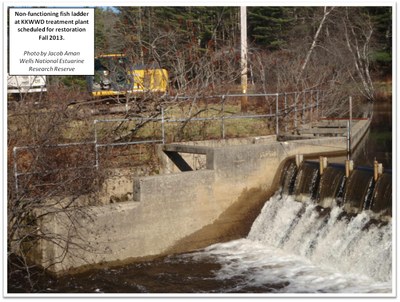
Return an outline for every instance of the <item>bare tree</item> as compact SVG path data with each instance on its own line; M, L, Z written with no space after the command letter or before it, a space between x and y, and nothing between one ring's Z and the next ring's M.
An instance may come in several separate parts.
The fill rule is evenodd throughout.
M324 24L326 19L331 12L334 8L335 7L333 7L328 10L327 11L327 7L324 7L324 13L314 37L311 45L308 51L305 59L304 62L301 67L299 73L297 77L296 83L298 83L299 82L306 67L310 59L310 57L315 47L316 47L318 38L322 28Z
M373 28L368 16L364 15L364 19L355 23L353 15L350 19L348 7L346 8L343 18L344 33L345 35L347 48L353 60L356 71L356 76L361 83L358 86L360 91L368 100L373 101L375 96L374 89L370 73L370 47ZM355 83L358 83L356 77L351 74Z
M82 129L87 122L87 118L82 116L82 112L72 109L67 109L70 98L76 89L67 90L59 86L54 90L49 86L47 107L38 108L34 101L35 96L26 96L27 99L32 98L31 102L19 103L15 109L8 112L8 150L7 239L8 256L10 268L16 267L28 271L28 277L33 266L35 255L39 242L51 242L60 247L63 253L47 263L43 263L47 268L62 260L71 247L88 248L84 238L79 234L81 217L91 218L88 208L88 200L82 197L97 193L102 180L102 171L94 169L94 158L93 145L87 144L74 145L74 141L86 141L87 130L78 131L75 125L80 124ZM68 231L65 237L46 228L45 220L60 214L65 216L65 227ZM33 279L29 278L32 287L34 286ZM14 269L9 270L10 275Z

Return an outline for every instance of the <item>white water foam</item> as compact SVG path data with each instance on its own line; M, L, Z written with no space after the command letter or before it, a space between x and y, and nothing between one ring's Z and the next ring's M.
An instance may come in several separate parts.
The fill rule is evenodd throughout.
M329 215L321 218L315 208L315 203L301 203L294 201L293 197L277 193L266 203L261 213L255 221L247 238L219 244L212 245L201 252L196 253L195 257L213 257L223 266L216 274L216 278L222 280L241 279L227 291L236 292L251 288L266 289L270 292L291 293L392 293L391 279L392 275L392 243L391 222L383 226L371 225L365 228L370 219L369 215L366 211L349 220L343 219L338 219L343 210L338 207L333 208Z

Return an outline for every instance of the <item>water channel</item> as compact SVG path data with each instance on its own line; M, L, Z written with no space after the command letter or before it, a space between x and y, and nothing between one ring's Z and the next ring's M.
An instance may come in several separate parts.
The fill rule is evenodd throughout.
M33 290L26 274L17 271L13 273L8 281L8 293L21 293L120 293L192 293L196 294L243 293L275 294L290 293L392 293L392 222L370 224L370 213L364 212L352 218L343 218L341 207L334 207L327 216L321 219L313 203L300 203L295 201L292 196L278 192L265 205L262 211L254 223L247 237L229 242L216 244L195 252L167 257L133 264L122 267L89 271L78 275L66 276L57 279L41 274L36 280ZM378 160L387 169L392 169L392 112L390 103L375 104L373 119L369 133L360 145L355 160L356 165L372 165L374 159Z

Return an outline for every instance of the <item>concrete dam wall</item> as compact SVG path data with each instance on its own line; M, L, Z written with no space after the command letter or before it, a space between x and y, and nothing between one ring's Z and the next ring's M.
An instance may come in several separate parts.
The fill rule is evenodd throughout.
M55 274L90 268L97 265L117 265L136 260L174 253L191 251L218 242L226 241L246 236L265 202L277 189L280 173L285 160L299 154L307 156L335 153L346 153L346 137L322 137L284 142L276 142L276 136L256 138L175 144L159 146L159 155L163 164L163 174L144 177L134 177L131 184L133 197L131 201L88 207L81 213L60 213L47 217L43 224L47 231L69 237L68 241L63 240L48 242L41 242L38 248L37 262ZM368 129L370 120L364 120L354 123L352 130L352 147L356 146ZM171 160L171 153L187 163L185 172L181 172Z

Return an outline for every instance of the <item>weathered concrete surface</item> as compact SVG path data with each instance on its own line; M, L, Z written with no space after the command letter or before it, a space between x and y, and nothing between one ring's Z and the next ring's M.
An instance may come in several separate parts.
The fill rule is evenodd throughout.
M195 170L206 169L212 169L212 163L208 162L205 150L209 151L211 148L212 152L216 148L224 147L239 146L251 144L263 144L276 142L276 135L246 138L221 139L219 140L212 140L188 142L185 142L177 144L172 144L172 147L159 145L158 149L158 153L161 163L161 173L164 174L181 172L168 157L164 154L163 150L176 150L177 145L192 147L191 149L183 149L187 151L191 150L192 153L181 152L181 155L186 162ZM196 147L198 147L198 151L194 151Z
M346 137L334 137L284 142L277 142L274 137L247 140L247 144L242 145L236 144L230 145L225 141L218 147L216 142L206 144L192 143L189 147L174 150L196 152L196 145L205 157L205 165L203 170L133 178L133 201L129 202L86 208L84 213L55 214L45 222L49 232L60 234L59 245L52 243L45 243L42 247L42 265L61 260L49 269L56 273L101 263L119 264L126 261L175 252L185 252L217 242L229 240L245 236L266 200L276 190L281 167L286 159L297 154L316 155L346 151ZM356 123L353 129L353 147L359 142L369 125L366 121ZM168 157L162 159L168 167ZM68 251L64 254L66 246Z

